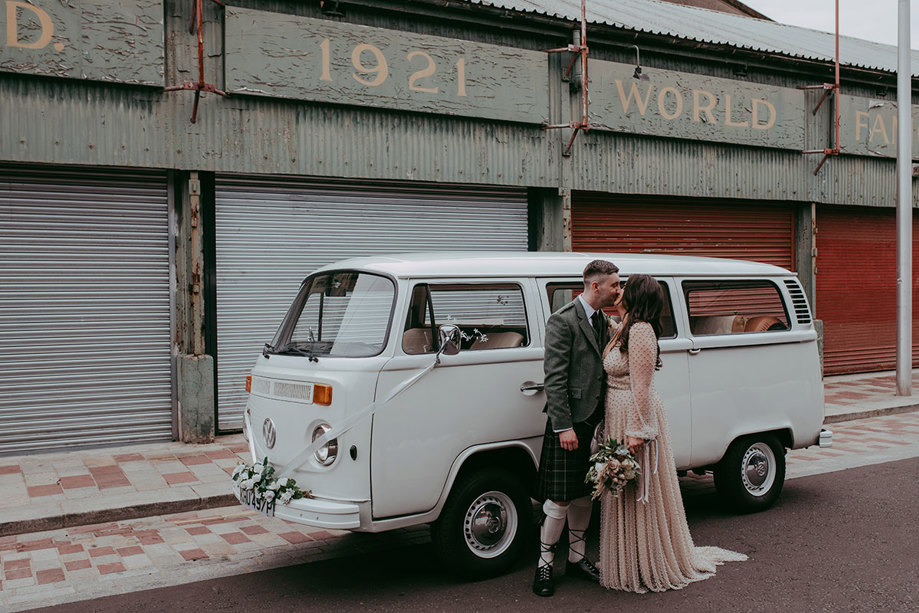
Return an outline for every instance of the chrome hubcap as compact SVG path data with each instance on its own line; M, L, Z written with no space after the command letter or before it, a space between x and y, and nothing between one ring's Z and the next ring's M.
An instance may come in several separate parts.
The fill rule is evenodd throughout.
M505 552L509 547L513 540L517 530L518 519L512 502L506 494L496 491L490 491L480 496L469 506L465 515L463 528L465 540L471 551L480 558L493 558Z
M761 442L757 442L749 447L744 455L741 468L744 487L749 493L755 496L761 496L770 490L774 482L776 469L775 457L770 446Z

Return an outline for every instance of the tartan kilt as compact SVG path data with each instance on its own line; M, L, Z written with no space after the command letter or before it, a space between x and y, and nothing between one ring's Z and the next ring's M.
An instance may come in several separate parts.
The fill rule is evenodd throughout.
M578 448L573 451L566 451L561 447L558 434L553 431L551 420L547 420L540 461L535 499L541 501L549 499L555 501L571 501L591 494L591 486L584 482L589 468L590 444L596 424L588 422L579 422L572 425L578 438Z

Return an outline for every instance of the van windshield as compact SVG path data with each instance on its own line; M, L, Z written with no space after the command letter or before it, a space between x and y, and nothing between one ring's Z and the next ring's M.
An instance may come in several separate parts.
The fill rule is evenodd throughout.
M351 271L315 274L306 279L271 344L265 348L266 353L302 355L306 357L332 356L341 357L367 357L379 354L385 346L394 303L395 287L391 279L382 276Z

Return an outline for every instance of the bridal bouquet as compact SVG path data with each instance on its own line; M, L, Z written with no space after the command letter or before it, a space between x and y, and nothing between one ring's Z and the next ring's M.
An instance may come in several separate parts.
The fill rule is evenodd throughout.
M268 464L267 456L260 462L256 462L252 466L242 463L238 464L233 471L232 478L239 486L242 502L262 511L272 511L276 503L287 504L292 500L311 496L311 491L302 491L296 484L295 480L290 478L277 479L274 475L276 469Z
M592 500L596 500L603 494L607 492L615 496L631 481L636 481L640 474L640 467L636 459L629 449L627 445L621 443L610 437L600 444L598 449L590 458L591 465L584 482L593 485Z

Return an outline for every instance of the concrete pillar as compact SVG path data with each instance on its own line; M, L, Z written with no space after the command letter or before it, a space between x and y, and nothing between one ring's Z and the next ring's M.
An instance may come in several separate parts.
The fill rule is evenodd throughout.
M531 188L528 195L529 203L528 217L529 221L529 250L548 252L571 251L570 214L570 190L564 189L541 189Z
M795 252L796 258L795 265L797 274L815 319L815 325L818 335L818 347L822 373L823 361L823 321L817 320L816 279L818 274L816 236L818 231L817 216L817 205L813 203L799 205L796 210L795 245Z
M201 184L197 171L179 175L175 183L177 208L176 265L176 373L178 425L179 440L190 443L212 442L215 436L214 371L214 358L205 353L204 329L204 297L203 284L204 262L204 230L201 213Z

